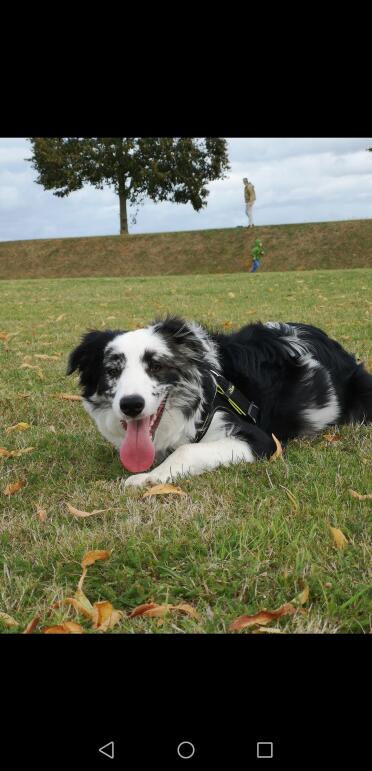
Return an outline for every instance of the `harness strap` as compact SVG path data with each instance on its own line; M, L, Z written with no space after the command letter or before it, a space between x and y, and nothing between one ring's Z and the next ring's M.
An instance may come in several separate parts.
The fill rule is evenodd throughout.
M225 411L233 414L237 414L255 424L258 418L259 408L255 403L250 401L229 381L220 374L212 370L211 372L215 379L215 391L209 411L205 410L202 418L203 422L194 439L194 443L200 442L206 433L216 412L219 411Z

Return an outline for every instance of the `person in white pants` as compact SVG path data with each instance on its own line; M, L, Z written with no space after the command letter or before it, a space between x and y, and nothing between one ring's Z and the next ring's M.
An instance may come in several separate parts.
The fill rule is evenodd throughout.
M247 178L243 178L244 190L244 195L246 207L246 212L249 222L248 227L254 227L253 218L253 213L252 209L256 198L255 190L253 184L249 182Z

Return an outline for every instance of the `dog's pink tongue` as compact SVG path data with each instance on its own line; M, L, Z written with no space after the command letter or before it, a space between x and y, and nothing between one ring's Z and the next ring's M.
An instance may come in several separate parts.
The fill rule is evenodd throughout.
M155 449L151 438L150 429L151 418L147 417L140 419L131 421L127 423L127 428L125 436L120 448L120 459L123 466L128 470L137 473L147 470L153 463L155 455Z

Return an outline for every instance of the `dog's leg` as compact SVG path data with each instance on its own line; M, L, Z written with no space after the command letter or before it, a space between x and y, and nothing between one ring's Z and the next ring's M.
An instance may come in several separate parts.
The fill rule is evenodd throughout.
M140 486L150 483L164 483L168 481L172 481L180 476L197 475L221 465L228 465L240 462L254 462L254 456L247 442L234 438L225 438L215 441L183 445L178 448L163 462L150 472L133 475L126 480L124 486Z

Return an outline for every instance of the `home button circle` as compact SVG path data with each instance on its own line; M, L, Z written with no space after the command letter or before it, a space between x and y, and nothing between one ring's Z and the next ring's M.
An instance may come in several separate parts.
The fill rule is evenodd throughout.
M177 750L178 755L183 759L187 759L192 758L195 752L195 748L193 744L191 742L187 741L183 741L178 745Z

